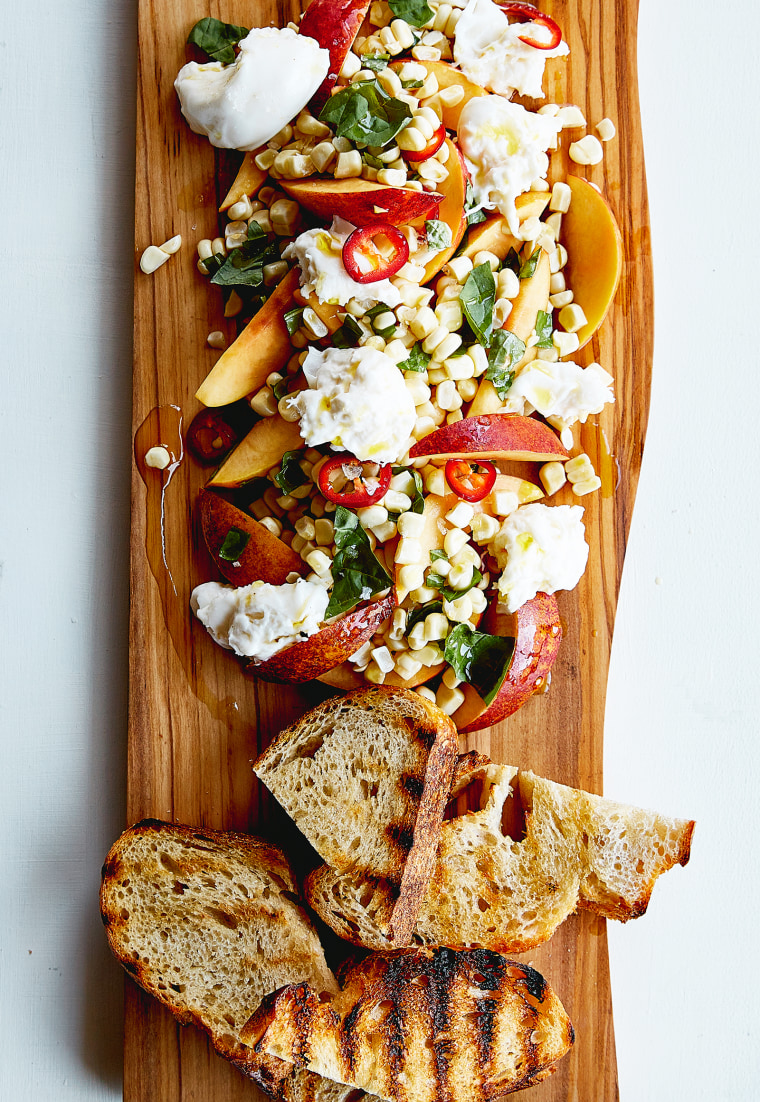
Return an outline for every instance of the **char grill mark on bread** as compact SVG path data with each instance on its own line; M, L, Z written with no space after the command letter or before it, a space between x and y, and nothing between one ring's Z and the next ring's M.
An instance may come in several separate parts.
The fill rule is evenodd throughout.
M418 916L412 941L421 944L443 944L458 947L479 945L502 952L525 952L547 940L565 918L580 906L621 922L645 913L657 877L677 863L687 864L694 821L673 819L567 787L508 766L500 766L473 752L462 757L457 765L451 795L462 802L475 791L474 810L461 810L443 824L436 870ZM310 874L304 891L313 908L343 938L370 948L389 948L384 928L391 897L383 878L363 878L351 872L340 875L323 866ZM516 800L525 831L512 837L504 825Z
M243 1032L244 1039L258 1050L396 1102L484 1102L542 1080L574 1042L573 1029L559 1000L540 975L530 967L486 950L457 951L440 948L403 950L371 956L348 972L344 989L326 1004L305 984L292 986L266 998Z
M182 1024L194 1024L207 1033L215 1049L269 1093L299 1102L344 1102L345 1092L304 1072L252 1052L240 1037L240 1030L266 994L286 984L307 980L319 991L334 992L338 987L325 961L321 944L298 900L296 881L286 859L277 847L248 835L198 829L147 819L123 833L111 849L103 866L100 907L111 951L137 983L163 1003Z
M257 760L254 770L306 836L330 869L360 878L381 877L388 894L388 905L378 917L386 944L393 946L408 944L435 865L440 829L457 757L458 739L454 723L437 707L411 691L371 688L326 701L279 735Z

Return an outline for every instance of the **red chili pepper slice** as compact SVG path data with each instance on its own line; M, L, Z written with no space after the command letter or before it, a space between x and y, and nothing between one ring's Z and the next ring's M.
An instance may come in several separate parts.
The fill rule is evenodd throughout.
M188 448L199 462L205 465L218 463L229 453L238 441L238 434L218 412L212 409L204 409L199 412L188 427L185 438Z
M541 25L551 31L551 39L547 42L542 42L528 36L518 36L520 41L537 49L548 50L556 48L562 40L562 32L557 23L547 15L541 12L531 4L507 0L499 5L507 15L523 16L525 20Z
M362 284L372 283L392 276L405 264L409 256L409 246L407 240L398 228L390 224L378 222L354 230L344 244L342 252L343 263L350 277L355 281ZM380 243L383 238L386 243L383 247Z
M427 146L422 151L402 151L405 158L409 161L417 163L429 159L439 150L446 138L446 129L443 121L434 132Z
M480 501L488 495L493 487L496 479L497 470L493 463L484 460L474 463L464 460L452 460L447 461L445 469L445 478L452 490L465 501L474 503Z
M377 475L372 477L372 481L377 481L377 488L371 489L367 484L367 477L362 472L362 463L353 456L344 454L328 459L319 470L318 483L320 491L327 500L346 507L363 508L380 501L388 490L392 475L392 468L389 463L381 467ZM340 490L334 489L329 477L339 469L349 481L345 488Z

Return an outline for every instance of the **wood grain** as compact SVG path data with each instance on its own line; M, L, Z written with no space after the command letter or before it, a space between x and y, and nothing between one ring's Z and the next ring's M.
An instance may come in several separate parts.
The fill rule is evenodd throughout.
M288 836L298 850L297 836L274 810L252 774L251 762L276 731L325 694L323 686L279 687L242 678L239 668L188 615L191 587L212 574L192 507L205 475L194 463L179 462L163 475L145 470L141 460L148 446L163 442L179 460L181 423L187 424L199 407L192 396L217 356L205 343L210 330L226 328L218 300L195 270L195 242L218 231L216 211L235 170L235 155L218 155L183 124L173 90L174 76L186 59L184 41L192 24L205 13L246 25L283 24L298 7L268 0L211 2L140 0L137 126L135 328L133 421L136 459L132 481L131 620L128 822L148 815L195 824ZM558 0L542 6L559 21L571 49L570 59L547 69L547 98L580 105L591 125L607 115L618 123L618 138L606 146L604 164L586 170L572 166L601 187L619 218L625 246L625 269L616 304L602 329L580 356L585 364L596 359L616 376L616 404L582 428L581 443L603 479L602 492L584 500L587 537L591 550L587 573L575 593L559 595L565 636L548 695L535 698L502 725L467 738L465 746L574 786L601 792L605 692L615 608L647 424L652 346L652 290L647 203L639 118L636 61L637 0ZM577 1044L554 1076L531 1092L536 1102L611 1101L618 1097L605 922L587 913L569 919L549 944L529 955L559 993L576 1027ZM155 1003L126 983L125 1102L244 1102L260 1092L214 1054L200 1032L181 1028ZM141 250L178 232L184 237L181 252L149 278L136 268Z

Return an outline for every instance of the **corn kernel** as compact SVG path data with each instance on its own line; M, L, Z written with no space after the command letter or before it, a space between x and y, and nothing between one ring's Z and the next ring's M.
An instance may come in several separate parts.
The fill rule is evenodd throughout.
M399 517L397 523L398 531L401 536L405 538L410 538L419 539L424 531L425 523L424 515L420 513L404 512Z
M498 521L491 515L485 513L481 513L474 516L471 526L472 535L476 542L480 544L484 544L490 542L494 537L498 531L500 526Z
M398 582L401 588L408 592L416 589L423 585L424 581L424 568L418 563L401 566L398 572Z
M601 488L601 479L596 475L591 476L593 477L574 483L572 489L575 496L584 496Z
M429 465L424 469L423 478L423 482L428 493L443 497L447 491L447 487L445 479L444 471L440 468Z
M433 690L424 685L418 687L414 690L418 695L432 703L436 703L436 697Z
M442 683L436 694L436 703L441 710L450 716L454 714L464 701L465 697L461 689L457 688L450 688Z
M343 152L339 152L334 173L335 178L339 179L357 177L361 176L362 168L362 162L360 153L356 150L352 149L349 151Z
M450 559L455 555L469 542L467 534L461 528L455 528L446 533L444 540L444 550Z
M263 387L251 398L249 403L252 410L259 415L263 417L267 417L274 416L278 411L277 402L270 387Z
M424 637L426 641L435 641L445 639L449 631L449 623L446 617L441 613L431 613L424 619Z
M595 128L599 137L602 142L606 142L612 140L616 135L616 127L610 118L604 118L597 124Z
M560 357L566 356L571 354L578 350L579 346L579 339L576 333L566 332L555 330L552 336L552 341Z
M587 324L587 319L583 310L577 303L571 303L560 310L558 319L561 326L569 333L575 333L580 329Z
M409 510L411 506L411 499L407 494L390 488L383 499L384 506L388 510L401 513Z
M451 689L455 689L461 684L461 680L457 676L452 667L448 667L444 672L442 676L442 684Z
M364 671L364 676L366 680L373 684L383 685L386 675L374 662L370 662Z
M556 113L556 117L563 129L567 128L586 127L586 120L581 110L577 106L569 105L559 109Z
M474 510L470 504L464 501L461 501L445 515L445 519L454 527L464 529L470 526L470 524L475 514Z
M550 295L549 302L556 309L561 309L569 305L573 302L574 296L573 292L566 289Z
M400 565L405 565L419 563L422 561L422 548L419 540L410 537L400 538L395 555L395 562Z
M376 527L388 521L388 509L383 505L379 504L375 504L367 507L357 509L357 515L363 528L367 529Z
M568 150L568 154L571 160L578 164L587 165L594 165L600 163L603 158L603 149L601 144L595 136L588 134L579 141L571 143Z

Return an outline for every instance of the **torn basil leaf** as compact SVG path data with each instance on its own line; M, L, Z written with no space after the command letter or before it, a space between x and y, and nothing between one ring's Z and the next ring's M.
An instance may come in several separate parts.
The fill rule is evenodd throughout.
M403 90L411 89L422 88L424 81L417 79L410 79L401 81Z
M301 468L300 461L303 454L299 451L289 451L284 454L280 468L272 478L276 485L282 490L285 495L290 494L292 490L304 484L309 481L308 477Z
M447 553L443 549L431 549L430 554L431 563L437 560L443 559L448 561L448 557Z
M427 244L429 248L437 250L445 249L450 247L452 243L452 234L450 226L445 222L438 220L425 221L425 229Z
M494 332L488 352L488 366L485 373L485 378L491 382L503 402L515 378L515 368L525 354L526 346L524 342L509 330L503 329Z
M482 573L476 568L474 568L471 582L465 589L457 590L446 586L446 578L436 574L428 574L425 584L429 587L439 590L443 599L450 602L455 600L468 592L482 581Z
M407 371L422 372L426 370L431 359L431 355L423 351L421 344L418 340L413 346L406 360L399 362L398 367L403 371Z
M195 24L188 37L187 42L196 46L204 52L212 61L216 61L226 64L232 64L235 60L234 46L249 34L249 30L245 27L224 23L212 17L205 17Z
M493 309L495 301L495 281L489 263L483 263L474 268L468 275L459 298L465 317L479 343L485 347L489 346L493 325Z
M539 309L537 316L536 325L535 327L537 339L536 347L541 348L549 348L553 347L552 333L553 335L552 318L552 314Z
M423 481L419 471L412 467L399 465L392 467L392 475L395 476L402 473L407 473L411 475L414 483L414 492L410 495L412 503L408 511L419 514L423 514L424 508Z
M250 534L234 526L232 526L227 533L218 553L218 557L223 560L234 563L238 561L250 539Z
M265 265L279 260L279 251L275 238L265 233L257 223L252 222L245 243L230 252L211 277L211 282L217 285L228 287L237 287L244 286L258 289L264 287L263 269ZM210 261L203 261L208 269Z
M345 348L356 347L362 334L362 330L357 321L349 314L347 314L343 323L332 335L332 343L334 347L345 349Z
M389 5L394 15L414 27L421 27L433 18L434 13L425 0L389 0Z
M292 336L300 327L303 319L304 309L297 307L286 312L283 316L287 329L289 335Z
M443 609L442 601L432 601L425 604L412 611L407 620L406 629L405 633L408 635L417 622L424 621L431 613L442 613Z
M515 248L511 247L503 263L502 268L507 268L513 271L519 277L521 267L521 263L519 255Z
M325 614L325 619L347 612L361 601L369 599L393 584L392 579L372 552L369 540L356 514L342 506L337 506L333 519L336 550L332 569L334 581L328 605Z
M374 72L379 72L387 68L390 58L390 54L377 54L375 55L363 55L361 59L362 64L362 68L370 70Z
M388 95L376 80L359 82L348 85L329 99L320 113L320 120L334 126L337 137L345 137L359 145L384 146L390 143L411 118L412 114L407 104Z
M471 183L468 181L466 185L466 189L464 210L468 227L486 220L486 213L481 209L472 209L477 206L474 195Z
M514 654L515 638L489 635L478 631L467 624L457 624L446 639L444 657L459 679L472 685L486 705L492 703L505 679Z
M540 246L537 246L533 253L522 265L518 273L520 280L532 278L535 273L542 250Z

